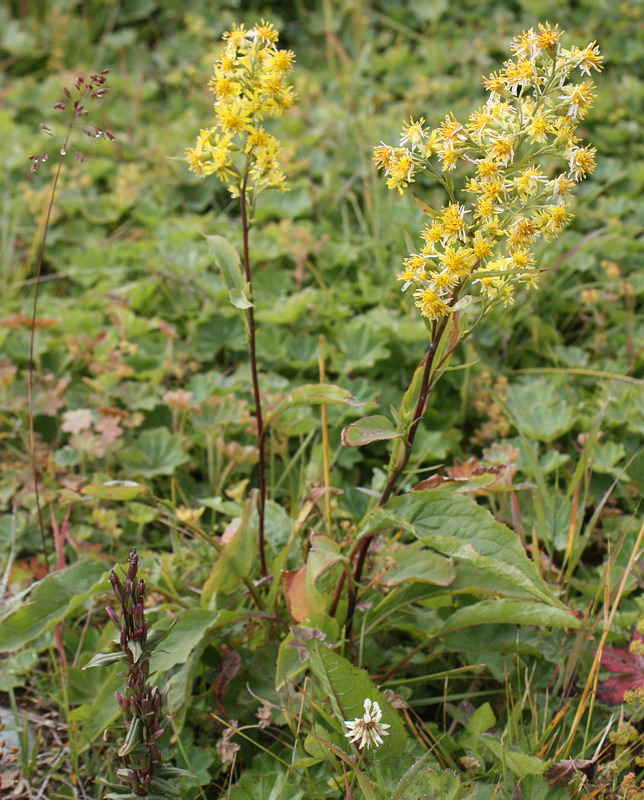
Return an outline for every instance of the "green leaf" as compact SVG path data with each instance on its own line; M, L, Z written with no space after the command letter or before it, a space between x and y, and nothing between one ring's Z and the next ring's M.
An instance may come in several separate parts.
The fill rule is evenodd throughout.
M27 599L0 621L0 652L10 652L20 648L54 626L81 604L90 596L99 590L108 588L104 564L88 559L49 575L37 583L29 594Z
M239 584L240 580L248 577L251 571L254 557L257 551L257 527L250 524L251 516L256 500L256 492L253 491L245 505L243 515L237 529L225 546L213 566L210 574L203 587L201 602L203 608L208 608L211 598L215 592L224 592L234 588Z
M529 775L540 775L547 770L548 764L537 757L516 751L508 750L499 739L487 734L481 737L481 741L488 747L499 760L514 776L520 780Z
M344 446L357 447L373 442L400 438L402 434L397 432L391 421L387 417L380 415L373 415L361 419L348 425L342 430L341 441Z
M299 406L335 405L362 406L368 405L368 403L358 401L349 391L333 384L306 384L292 389L287 397L278 404L266 418L265 422L266 426L280 414L289 409Z
M465 730L459 739L459 746L465 749L469 749L476 753L480 752L481 741L480 740L481 735L493 727L496 722L496 717L489 703L486 702L476 710L466 725Z
M396 550L392 555L396 565L384 573L383 580L387 586L394 586L402 582L416 581L443 586L450 586L456 575L456 571L451 560L423 547L422 541Z
M580 622L570 613L565 609L527 599L499 598L494 600L486 600L461 608L449 617L440 632L444 634L467 626L490 623L501 623L560 628L580 628Z
M132 481L124 481L114 480L101 484L89 484L81 489L81 493L98 499L122 501L125 500L131 500L147 492L149 487Z
M518 537L504 525L495 520L491 514L468 496L453 493L442 489L432 489L415 492L392 500L385 507L385 511L390 510L395 516L402 517L412 524L415 535L432 548L445 555L464 562L503 579L513 585L521 595L528 594L553 606L563 607L540 576L535 566L525 553Z
M256 317L257 321L279 325L293 325L306 313L311 306L318 298L319 292L312 288L308 288L300 292L297 292L289 296L276 298L270 308L263 308L257 312Z
M570 795L565 787L552 787L539 775L529 775L521 782L521 800L569 800Z
M463 783L457 774L449 770L439 774L430 769L422 769L403 790L402 794L395 794L396 800L436 800L473 800L475 793L470 783Z
M411 787L420 771L432 757L431 751L428 751L415 762L405 773L396 786L390 800L399 800L404 797L405 793Z
M238 252L226 239L218 235L206 235L205 238L214 254L215 262L222 274L232 305L242 310L253 306L250 293L250 287L247 282L242 268Z
M127 662L127 657L126 653L118 651L120 652L108 653L99 653L94 655L87 664L83 665L83 670L100 667L104 667L119 662Z
M131 446L125 448L120 454L123 461L132 473L148 478L160 475L170 475L174 474L176 467L189 460L189 455L183 451L181 437L172 434L165 428L146 429Z
M516 425L526 436L547 443L552 442L568 431L574 423L575 419L574 411L570 403L560 397L553 385L544 381L533 381L523 385L513 385L508 389L506 404L512 413Z
M366 671L355 667L347 660L327 647L316 638L308 643L311 670L319 681L324 695L329 698L338 722L349 721L363 716L365 698L378 702L383 713L382 721L391 725L383 744L377 751L378 758L382 760L401 757L407 738L406 731L398 714L389 703L386 695L376 688ZM342 724L342 733L346 732Z
M93 701L88 710L87 719L82 728L82 734L85 747L89 746L121 713L120 709L115 700L114 691L123 690L125 680L122 667L117 667L108 673L97 692Z
M216 625L220 612L197 608L181 610L175 619L175 623L163 642L162 648L157 650L151 661L151 672L165 672L179 664L185 663L194 649L209 631Z

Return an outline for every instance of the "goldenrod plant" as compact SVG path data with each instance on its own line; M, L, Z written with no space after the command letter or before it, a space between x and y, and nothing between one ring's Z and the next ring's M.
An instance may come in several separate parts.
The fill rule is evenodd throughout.
M572 219L569 197L575 184L594 171L596 150L575 136L576 129L593 103L595 85L586 76L601 71L603 58L595 41L582 48L562 48L559 27L541 23L517 36L510 46L515 57L482 81L490 98L462 123L451 111L432 129L422 116L404 123L397 146L382 143L374 147L374 164L387 175L387 187L400 193L411 192L429 219L421 231L422 248L406 257L398 277L404 291L412 287L416 307L426 322L431 337L413 407L399 410L398 428L404 443L393 451L386 484L378 503L383 506L392 495L409 461L418 427L427 407L430 393L444 363L495 303L512 304L518 286L536 287L541 272L531 248L538 238L553 239ZM440 209L431 208L420 196L425 181L437 181L446 193L446 204ZM354 577L359 582L371 537L365 537L359 546ZM437 358L441 346L446 352Z
M200 131L195 147L186 149L186 157L190 169L200 176L213 175L226 184L231 196L239 199L243 246L242 258L245 286L232 302L242 309L246 317L257 434L259 489L257 499L259 530L259 555L262 575L268 574L264 532L266 495L265 430L257 358L256 333L251 266L249 256L249 235L259 194L269 188L287 191L286 179L282 169L280 141L264 128L267 118L282 116L295 104L295 93L287 78L293 68L295 57L294 51L278 48L279 34L273 24L263 20L248 30L242 24L223 34L224 49L214 66L214 73L208 85L214 96L215 125ZM230 259L230 248L219 239L212 243L216 250L224 248Z

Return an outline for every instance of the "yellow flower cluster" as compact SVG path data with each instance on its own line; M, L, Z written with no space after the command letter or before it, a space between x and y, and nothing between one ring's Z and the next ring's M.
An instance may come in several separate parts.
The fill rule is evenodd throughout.
M242 24L223 34L225 46L221 55L214 64L214 73L208 85L215 97L214 107L216 122L214 126L200 131L195 147L186 149L186 158L190 169L200 176L215 175L227 185L233 196L238 196L242 187L257 192L264 188L271 187L286 190L280 159L281 148L276 137L266 131L262 124L266 116L279 117L292 107L296 99L293 89L287 82L287 75L293 68L295 55L292 51L277 48L279 33L270 22L263 21L247 31Z
M589 80L572 83L573 69L590 76L592 70L601 72L603 59L594 41L583 48L562 49L558 27L546 23L524 32L511 43L515 58L483 80L490 99L462 123L451 113L432 131L422 118L404 123L397 147L382 143L374 148L374 163L387 175L387 186L402 194L421 172L442 183L451 202L439 212L425 207L431 221L421 232L423 249L405 259L399 278L404 289L413 284L416 304L423 316L432 320L448 314L466 280L478 284L484 300L512 301L517 283L535 284L537 272L531 246L539 237L554 238L572 219L567 199L574 185L594 171L596 148L585 146L575 136L576 127L594 102L594 84ZM472 169L463 190L474 198L466 205L459 202L450 173L460 163ZM551 171L556 158L568 162L566 171Z

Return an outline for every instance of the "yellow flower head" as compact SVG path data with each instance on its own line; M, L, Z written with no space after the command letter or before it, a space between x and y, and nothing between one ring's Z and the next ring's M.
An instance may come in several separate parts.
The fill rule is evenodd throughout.
M435 127L426 124L424 117L411 117L403 125L398 147L381 144L374 149L374 162L387 175L387 185L401 192L419 174L435 176L450 198L439 214L429 209L432 221L421 230L422 247L419 254L406 258L399 280L416 285L414 300L422 315L431 320L449 314L463 282L476 284L484 298L512 303L516 285L535 285L537 278L531 244L541 236L549 238L558 234L572 219L567 200L574 184L594 171L596 150L576 137L577 127L596 97L591 80L575 83L570 78L575 69L586 75L603 70L603 57L594 41L581 49L561 49L562 31L546 22L523 32L512 41L513 58L482 80L490 95L488 102L471 113L465 126L451 112ZM567 165L551 178L545 172L557 158ZM462 166L454 176L438 174L454 171ZM469 205L462 204L461 198L470 196Z
M414 182L413 178L415 167L411 154L406 151L403 151L395 154L388 168L389 179L387 181L388 188L393 189L397 189L400 194L403 194L403 189L407 187L409 183Z
M594 171L596 164L595 156L596 152L596 148L592 147L572 147L568 154L569 168L569 172L577 182L585 177Z
M448 272L455 277L462 278L467 276L470 272L476 260L473 249L462 247L455 248L451 247L447 247L444 253L438 256L440 261Z
M449 304L436 294L436 292L429 288L427 289L420 289L414 292L415 305L423 316L430 320L436 319L449 313Z
M415 122L411 116L409 123L403 123L400 141L400 147L408 144L411 150L420 149L424 139L428 137L429 131L424 127L425 119L422 117Z
M464 218L466 211L464 206L456 204L450 204L442 210L443 212L441 220L441 224L445 239L453 240L460 239L465 242L466 224Z
M378 169L388 170L394 159L395 155L395 151L393 147L383 144L373 147L373 159Z
M558 24L552 29L549 22L546 22L545 26L541 23L538 24L539 31L535 36L535 40L539 49L544 50L551 50L557 47L562 33L558 29Z
M214 63L214 73L208 85L215 97L214 107L216 122L214 127L200 133L195 147L186 149L186 159L191 170L202 176L213 174L226 183L233 196L239 196L244 180L248 191L258 191L263 188L272 187L285 190L285 179L280 164L281 149L277 140L260 125L266 115L280 116L294 105L295 95L285 76L292 70L295 56L291 50L278 50L279 33L270 22L263 20L249 30L237 25L223 34L224 52Z
M600 53L599 48L594 41L581 50L573 47L571 51L571 56L577 66L582 74L584 73L590 76L590 69L600 72L603 68L603 57Z

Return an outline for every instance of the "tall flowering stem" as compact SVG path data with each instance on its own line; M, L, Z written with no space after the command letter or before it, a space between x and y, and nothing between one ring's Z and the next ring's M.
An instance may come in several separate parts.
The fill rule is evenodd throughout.
M392 496L409 461L414 441L443 359L435 365L436 355L449 321L460 308L478 307L478 323L495 303L512 304L518 285L536 286L540 272L531 246L541 237L552 240L571 220L569 196L575 184L594 171L596 150L575 137L576 128L594 102L594 84L589 80L573 83L574 70L588 76L603 69L603 58L594 41L583 48L564 49L560 43L562 32L548 23L525 31L511 42L515 59L506 61L502 69L483 79L490 98L462 124L452 112L433 130L426 125L424 116L404 122L397 147L382 143L374 148L375 165L386 173L387 186L401 194L411 190L429 219L419 234L423 245L405 259L398 277L404 291L412 286L414 302L431 332L415 413L402 432L402 453L394 447L387 481L379 501L381 507ZM413 186L419 176L438 182L445 189L448 204L439 209L431 208L418 197ZM355 551L354 581L360 582L372 536L361 539ZM473 327L462 333L456 327L447 350L448 356ZM467 169L459 190L452 174L459 165ZM349 628L356 600L354 590L349 597L348 624ZM562 160L567 164L563 171L555 165Z
M86 118L89 113L86 105L89 100L98 100L109 91L105 86L108 70L104 70L87 78L79 77L74 84L72 90L62 87L66 100L57 102L53 106L56 111L63 112L70 111L70 119L59 147L57 165L52 184L42 237L39 245L34 296L33 300L29 352L28 394L29 442L34 489L40 534L45 564L48 568L48 554L40 496L34 424L34 364L37 312L45 251L53 209L63 164L69 150L72 133L81 119ZM31 172L35 173L42 164L50 161L47 151L30 155ZM109 131L93 126L82 131L85 135L94 138L108 137L111 141L115 138ZM53 130L48 126L41 123L41 130L48 135L53 136ZM83 155L74 146L73 151L78 162L83 162Z
M263 577L268 574L265 547L265 507L267 491L266 486L266 476L265 455L266 447L258 369L256 351L256 332L254 314L254 308L252 304L247 310L249 350L256 423L258 450L258 478L259 482L258 505L258 533L260 565ZM245 277L252 297L253 293L249 254L249 235L250 229L247 204L247 180L245 177L240 192L240 207L243 243L242 259Z
M257 198L264 189L271 188L286 191L285 177L281 167L281 148L278 140L263 127L264 116L281 116L293 106L296 97L286 78L293 67L295 55L292 51L277 48L279 33L270 22L262 21L247 31L242 24L223 34L224 50L215 63L209 87L215 96L215 125L200 131L195 147L186 149L186 157L190 169L200 176L213 175L226 184L232 196L239 198L242 233L242 260L248 303L245 309L257 435L259 486L258 498L259 556L262 575L268 575L265 547L264 519L267 493L265 457L266 435L263 419L257 359L253 288L249 252L249 239Z

